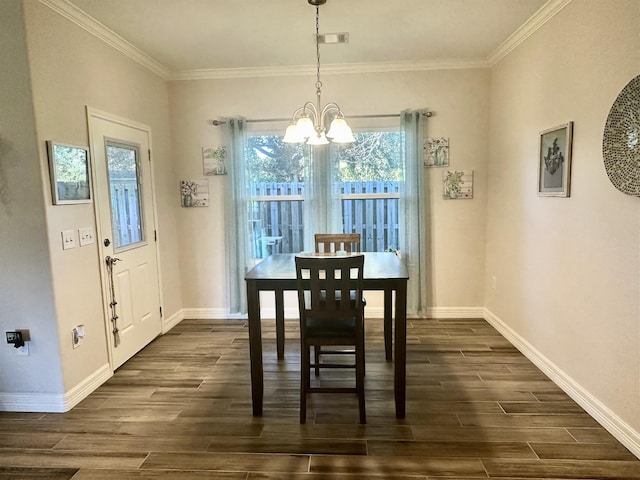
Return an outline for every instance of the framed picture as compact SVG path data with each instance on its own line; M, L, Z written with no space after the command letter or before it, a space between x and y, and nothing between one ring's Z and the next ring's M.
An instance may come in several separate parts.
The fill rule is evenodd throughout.
M441 138L428 138L424 141L423 150L423 163L425 167L434 167L449 166L449 138L439 137Z
M539 150L538 181L538 196L569 197L570 193L571 160L572 154L572 139L573 121L568 123L540 132Z
M473 170L445 170L443 174L443 199L473 199Z
M227 168L225 163L226 159L226 149L223 145L219 147L204 147L202 150L204 176L215 175L227 175Z
M198 180L181 180L180 186L181 188L181 207L209 207L209 179L200 179Z
M88 148L62 144L47 140L47 146L53 205L91 203L90 166Z

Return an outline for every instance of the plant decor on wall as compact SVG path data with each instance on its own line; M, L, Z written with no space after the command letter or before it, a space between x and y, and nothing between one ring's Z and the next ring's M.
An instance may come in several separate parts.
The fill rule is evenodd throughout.
M226 159L226 149L223 145L219 147L205 147L202 149L203 165L203 171L205 176L220 175L227 175L227 168L225 163Z
M443 199L473 199L473 170L445 170L443 176Z
M181 180L181 207L205 207L209 206L209 186L208 179L203 179L199 180Z
M432 167L449 166L449 139L440 137L441 138L427 138L424 142L423 150L424 166L427 167Z

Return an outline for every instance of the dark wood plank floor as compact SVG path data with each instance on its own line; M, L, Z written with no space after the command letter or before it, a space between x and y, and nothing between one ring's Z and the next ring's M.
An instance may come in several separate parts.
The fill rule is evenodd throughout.
M247 321L186 320L152 343L117 371L115 376L67 414L0 413L0 479L96 480L197 479L247 480L380 479L396 480L531 479L640 479L640 462L483 320L411 320L408 327L407 419L395 420L393 394L393 365L384 361L382 326L380 321L367 319L367 426L358 425L357 397L349 395L315 395L310 398L307 425L298 424L299 352L296 321L287 321L286 360L276 361L274 324L266 321L264 329L265 403L263 417L255 418L251 415ZM322 382L341 372L321 373Z

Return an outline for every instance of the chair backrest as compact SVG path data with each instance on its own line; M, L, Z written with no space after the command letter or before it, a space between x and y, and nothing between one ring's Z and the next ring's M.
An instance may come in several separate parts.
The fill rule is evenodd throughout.
M348 253L360 253L360 248L361 238L359 233L343 233L339 234L315 234L314 236L316 253L333 253L339 251L344 251Z
M354 319L361 323L364 255L347 255L349 256L323 257L295 257L299 307L302 328L309 317L315 320L331 319L336 320Z

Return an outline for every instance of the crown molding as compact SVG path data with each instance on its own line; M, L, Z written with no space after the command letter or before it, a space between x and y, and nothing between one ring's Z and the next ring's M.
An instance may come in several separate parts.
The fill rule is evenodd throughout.
M548 0L527 22L520 27L508 38L487 58L487 62L490 66L494 65L527 39L573 0Z
M244 68L207 69L189 70L172 72L166 67L87 14L67 0L38 0L43 4L159 76L167 81L247 78L301 76L310 76L316 74L316 65L308 65ZM429 61L380 62L322 65L323 74L358 74L463 69L490 68L512 51L565 7L572 0L548 0L532 17L485 59L456 59Z
M114 48L162 78L166 80L169 78L170 70L142 51L68 1L69 0L38 0L43 4Z
M362 63L340 64L322 64L322 70L323 75L375 73L456 69L488 68L490 66L486 60L439 60L417 62L413 61L397 62ZM190 80L246 78L292 76L308 76L316 74L316 65L300 65L298 66L289 66L221 69L206 69L175 72L169 76L169 81Z

